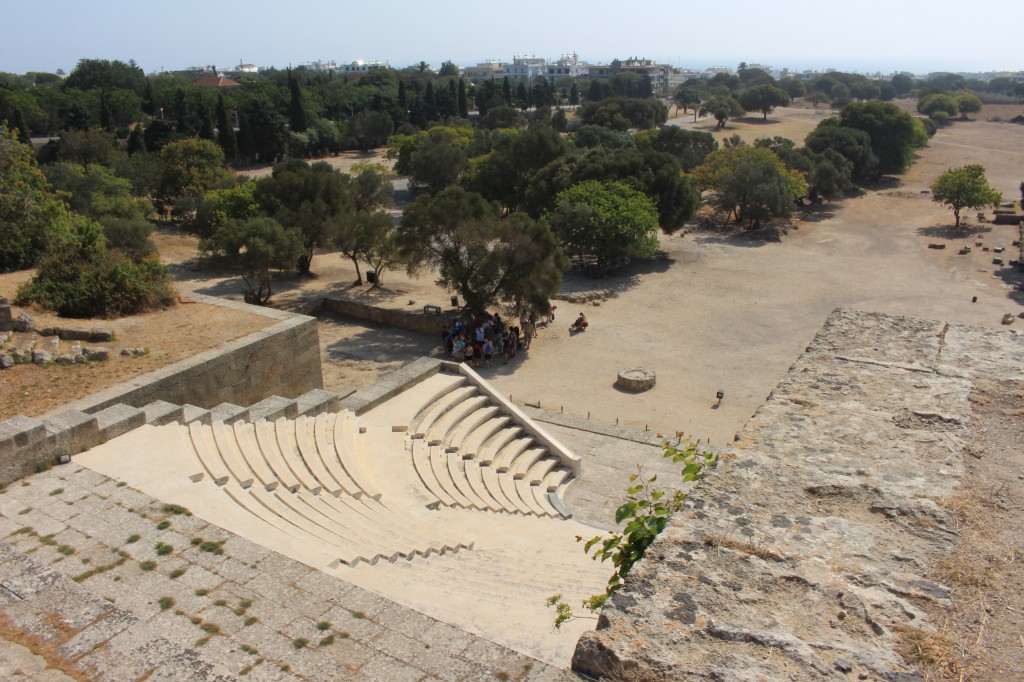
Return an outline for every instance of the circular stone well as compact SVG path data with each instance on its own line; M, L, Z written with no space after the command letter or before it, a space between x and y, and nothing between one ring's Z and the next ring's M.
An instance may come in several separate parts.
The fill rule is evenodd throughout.
M633 368L627 368L620 371L615 382L617 386L623 389L636 392L646 391L652 388L656 382L655 371L646 368L637 367Z

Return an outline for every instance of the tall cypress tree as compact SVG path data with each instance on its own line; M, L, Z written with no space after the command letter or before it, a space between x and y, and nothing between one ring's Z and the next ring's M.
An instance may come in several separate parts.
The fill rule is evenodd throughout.
M219 95L216 109L216 113L218 136L217 142L224 152L225 159L234 159L237 155L237 145L233 126L228 117L224 100L223 95Z
M408 112L408 105L405 81L401 80L400 79L398 87L398 105L404 113Z
M288 82L291 97L290 108L290 118L291 130L295 132L305 132L308 128L308 118L298 80L294 75L289 72Z
M105 89L102 89L100 95L100 110L99 115L101 127L105 130L108 131L112 130L112 126L111 113Z
M461 78L459 79L458 94L458 106L459 116L463 118L468 118L468 102L465 81Z
M427 121L435 121L437 118L437 104L434 90L432 82L427 82L424 98L424 115Z
M503 80L502 87L502 95L505 100L507 106L511 106L512 100L512 96L511 87L509 79L506 75Z
M146 78L144 89L142 108L143 112L151 116L156 116L158 109L155 100L154 92L151 80Z
M141 125L136 124L134 128L130 132L127 145L127 153L130 155L140 152L146 152L144 133L143 129Z
M447 116L456 116L459 112L457 88L454 78L448 82L448 95L446 103L446 107L447 111L445 112Z
M571 87L569 97L569 103L572 105L579 105L580 101L578 86L574 80Z
M216 136L214 132L214 128L212 118L204 101L201 99L197 107L197 116L199 120L199 129L198 134L201 139L212 141L216 141Z

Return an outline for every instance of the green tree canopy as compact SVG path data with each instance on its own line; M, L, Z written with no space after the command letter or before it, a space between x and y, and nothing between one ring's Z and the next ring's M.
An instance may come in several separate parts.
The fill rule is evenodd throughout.
M767 115L780 106L788 106L791 102L790 97L785 91L773 85L767 84L759 84L747 88L740 95L739 101L743 108L749 111L760 111L763 115L763 119L767 120Z
M883 173L899 173L904 171L910 163L916 147L921 144L917 128L913 118L893 103L872 100L867 102L852 102L842 110L839 119L841 126L866 132L870 136L872 149L878 160L878 170Z
M928 94L920 99L917 106L919 112L924 114L933 119L940 119L943 121L957 114L959 110L958 102L951 96L943 93Z
M52 192L44 176L36 164L31 147L16 141L11 133L0 133L0 273L32 267L47 249L65 241L70 237L71 218L63 201Z
M718 148L718 144L711 133L700 131L687 130L673 125L665 125L655 131L643 131L636 134L635 139L637 146L642 149L648 147L656 151L668 153L677 158L683 170L688 172L702 163L706 155Z
M842 155L852 164L852 179L857 180L867 180L873 176L878 166L878 160L872 148L870 135L864 131L840 126L833 118L820 123L807 137L805 141L806 147L816 153L822 153L830 149Z
M298 229L284 227L273 218L260 217L242 221L230 221L220 226L208 237L200 241L199 248L214 263L239 270L247 288L245 302L261 305L265 304L272 295L271 280L273 270L288 270L292 268L303 251L303 237Z
M265 215L273 218L287 230L296 229L301 236L303 251L296 262L300 274L310 274L315 250L329 245L341 219L352 210L352 202L348 190L348 177L325 162L319 161L311 165L304 160L292 159L275 165L271 176L258 181L254 193L255 200Z
M172 199L179 197L201 197L203 193L229 178L229 174L224 167L224 154L220 147L212 141L195 139L184 139L164 146L160 153L162 167L159 180L159 191L165 197Z
M933 201L949 206L953 210L956 228L960 226L960 213L963 208L978 209L988 206L998 206L1002 199L1001 195L988 184L984 167L978 164L972 164L961 167L951 168L939 176L931 186Z
M967 120L968 114L973 113L977 113L981 111L983 105L981 101L977 96L970 92L965 91L956 93L954 96L962 120Z
M111 169L95 164L82 165L64 162L46 165L43 170L49 183L54 190L66 193L68 202L72 210L90 218L102 221L106 218L117 218L133 220L144 220L153 210L152 203L147 199L133 196L131 183L127 180L117 177Z
M693 175L699 188L715 192L715 203L720 210L733 216L738 223L746 223L748 229L755 230L765 221L775 217L786 217L790 214L794 199L808 195L806 180L800 172L788 170L777 154L767 148L742 144L718 150L708 155L704 163L694 171Z
M450 187L434 195L422 195L405 210L399 235L409 271L415 272L426 266L435 268L438 274L438 284L461 295L468 309L479 313L498 301L514 301L519 307L546 310L547 300L560 287L562 274L568 265L546 221L535 221L520 213L503 218L495 205L489 203L478 194L458 187Z
M579 112L581 123L585 125L602 125L614 130L651 129L666 123L668 111L664 104L657 100L641 99L626 97L619 97L593 102L587 102Z
M658 214L656 206L648 197L624 183L615 181L588 180L574 185L557 196L551 219L552 226L563 245L582 262L586 256L595 258L600 269L617 259L628 257L650 257L657 251Z
M721 95L712 97L703 101L700 105L698 112L700 116L712 115L718 123L717 128L720 129L724 128L728 120L735 117L742 116L745 112L742 104L733 97L729 95Z

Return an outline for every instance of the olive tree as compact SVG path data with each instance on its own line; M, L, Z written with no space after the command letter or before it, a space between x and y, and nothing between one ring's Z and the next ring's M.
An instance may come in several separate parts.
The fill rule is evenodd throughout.
M961 167L951 168L938 177L931 186L932 198L935 202L949 206L953 210L956 228L960 226L960 213L963 208L978 209L987 206L998 206L1002 199L1001 194L990 186L985 176L985 168L979 164L971 164Z

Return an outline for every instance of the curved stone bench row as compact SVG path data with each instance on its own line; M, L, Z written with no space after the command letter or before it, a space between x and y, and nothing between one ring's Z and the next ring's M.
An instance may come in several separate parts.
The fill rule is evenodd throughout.
M424 401L408 427L413 463L424 485L439 504L514 514L569 517L561 496L572 477L572 471L563 465L509 416L464 378L459 378L438 389Z
M516 478L508 471L500 471L493 466L470 459L463 459L460 454L446 451L442 446L428 445L421 439L413 439L410 446L414 466L425 487L439 504L491 512L569 518L569 514L559 499L567 483L553 483L566 479L570 472L565 468L550 472L546 478L552 482L551 490L543 483L533 485L526 477Z
M338 562L346 564L362 561L374 563L381 558L391 561L472 547L472 541L465 538L436 541L432 527L381 501L381 495L359 465L357 454L358 425L354 414L346 412L292 420L281 418L273 422L193 423L178 428L198 470L189 478L198 482L207 476L244 509L271 528L293 540L329 549Z

